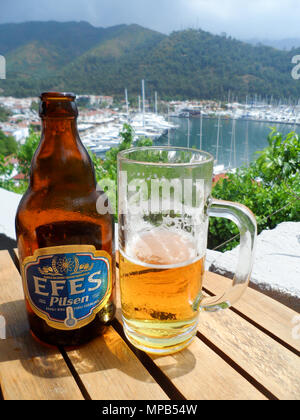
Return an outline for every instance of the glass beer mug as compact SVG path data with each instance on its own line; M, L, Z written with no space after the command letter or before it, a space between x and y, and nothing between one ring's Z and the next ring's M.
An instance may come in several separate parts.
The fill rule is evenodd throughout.
M136 347L149 353L158 354L170 354L185 348L193 339L196 334L200 310L213 311L228 308L240 298L248 284L252 268L257 229L255 219L251 211L241 204L217 200L211 197L214 158L209 154L198 150L170 147L144 147L125 150L118 154L118 183L119 241L120 261L119 265L121 301L124 332L131 343ZM209 216L224 217L235 222L240 230L240 247L238 264L232 286L220 297L208 297L202 294L202 285L207 241Z

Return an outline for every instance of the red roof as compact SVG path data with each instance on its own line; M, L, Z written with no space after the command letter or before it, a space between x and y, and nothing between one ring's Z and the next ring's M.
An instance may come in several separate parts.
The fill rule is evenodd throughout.
M16 175L11 179L18 181L19 180L24 180L25 179L25 175L23 174L18 174Z
M5 163L6 165L11 164L16 165L14 164L18 164L18 159L12 155L8 155L10 156L5 157Z
M213 178L213 182L214 186L220 179L228 179L228 177L226 173L222 173L220 174L214 175Z

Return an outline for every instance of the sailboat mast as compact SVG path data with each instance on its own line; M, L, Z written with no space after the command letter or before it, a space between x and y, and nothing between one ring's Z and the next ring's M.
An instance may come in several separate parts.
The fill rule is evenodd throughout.
M128 92L126 87L125 89L125 98L126 106L127 118L128 120L129 114L129 109L128 96Z
M145 82L143 78L142 83L142 98L143 114L143 128L145 125Z
M168 131L168 146L170 146L170 106L168 103L168 126L169 124Z
M220 116L219 114L218 121L217 137L216 155L216 163L218 163L219 148L220 134Z
M236 168L236 140L235 135L236 125L236 121L233 117L232 123L231 142L230 150L229 169Z
M190 145L190 119L188 116L188 133L187 146L189 149Z
M237 164L236 147L236 119L234 122L234 135L233 152L233 160L234 168L237 168Z
M247 121L246 126L246 132L245 149L245 159L246 165L248 168L249 164L249 121Z
M200 150L202 150L202 145L203 129L203 116L201 111L200 114Z

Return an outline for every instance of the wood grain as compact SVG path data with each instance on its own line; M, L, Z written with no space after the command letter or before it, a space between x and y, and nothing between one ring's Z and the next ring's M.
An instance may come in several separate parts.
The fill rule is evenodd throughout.
M275 397L282 400L289 399L300 399L300 358L251 324L230 310L213 313L204 312L200 314L200 322L198 328L201 334L218 348L230 359L248 373L265 388L271 392Z
M134 354L111 326L103 336L75 350L66 351L69 358L91 398L103 400L106 399L118 400L147 399L161 400L168 399L168 397L154 380ZM17 257L19 252L14 250Z
M168 397L144 367L127 345L112 327L109 327L103 336L100 337L90 343L75 350L68 352L68 356L79 375L84 385L92 399L125 400L166 400Z
M217 313L200 313L199 335L188 348L177 354L162 357L156 356L149 356L156 366L187 400L215 399L252 400L265 399L269 394L279 399L300 399L300 360L298 356L280 343L279 339L294 349L299 349L299 342L292 338L291 331L293 327L292 320L296 313L283 305L250 288L235 306L239 313L228 310ZM41 346L30 337L27 321L20 276L7 251L0 251L0 316L4 317L6 322L6 339L0 339L0 382L4 399L84 399L62 355L58 350ZM138 359L139 352L135 355L113 327L109 327L103 336L78 349L67 351L67 358L92 399L109 400L159 400L169 398ZM231 282L227 279L212 273L206 273L204 285L211 293L220 294ZM120 308L116 318L121 321Z
M239 301L233 306L238 310L263 328L298 351L300 351L300 338L296 338L292 333L294 325L293 321L298 314L294 311L277 301L249 287ZM232 282L231 280L211 272L205 272L204 281L204 287L215 295L221 295L230 286Z
M244 378L232 367L196 337L192 344L186 349L176 354L162 357L149 355L153 361L169 379L186 399L191 400L212 400L210 399L225 400L229 399L238 400L265 400L265 396ZM117 310L117 319L122 323L121 314L121 310ZM117 306L120 308L120 297L117 293ZM117 287L119 287L119 283L117 278Z
M0 251L0 315L5 319L6 327L6 339L0 339L0 383L4 399L11 400L56 400L71 399L81 400L83 397L60 352L56 349L40 346L30 335L26 314L21 279L19 274L7 251Z
M151 356L155 363L173 383L188 400L263 400L267 398L235 370L213 351L196 337L190 346L177 354L161 357Z

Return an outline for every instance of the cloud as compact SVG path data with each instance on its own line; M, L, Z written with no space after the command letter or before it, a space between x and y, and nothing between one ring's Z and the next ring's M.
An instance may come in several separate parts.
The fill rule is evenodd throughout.
M215 33L219 33L223 31L238 37L263 37L276 39L292 37L299 37L298 23L300 18L300 2L297 0L250 0L246 1L234 0L188 0L187 4L190 10L191 15L197 16L202 28Z
M198 27L214 33L226 32L231 35L240 38L261 37L275 39L294 37L299 37L300 2L296 0L167 0L34 0L1 0L1 6L0 23L11 22L18 22L32 20L56 20L60 21L85 20L96 26L110 26L122 23L135 23L167 33L173 30L183 29L189 27Z

